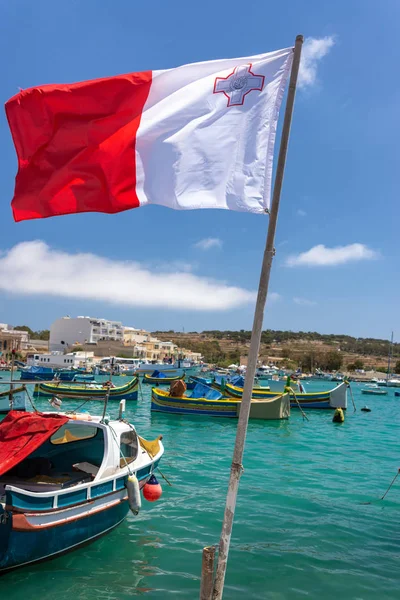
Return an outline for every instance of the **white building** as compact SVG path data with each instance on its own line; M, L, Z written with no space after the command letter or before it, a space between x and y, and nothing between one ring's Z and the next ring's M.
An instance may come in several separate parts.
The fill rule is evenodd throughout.
M29 338L29 334L25 331L15 330L12 326L4 323L0 323L0 352L4 352L4 355L13 350L18 350L16 351L24 350L28 348Z
M64 317L57 320L51 325L50 332L50 351L64 351L75 344L84 343L94 344L103 340L110 340L123 342L124 338L123 331L123 327L121 322L111 321L104 319L80 316L76 318Z
M138 329L131 327L124 327L124 343L127 345L132 345L141 344L149 340L151 336L150 332L142 329Z

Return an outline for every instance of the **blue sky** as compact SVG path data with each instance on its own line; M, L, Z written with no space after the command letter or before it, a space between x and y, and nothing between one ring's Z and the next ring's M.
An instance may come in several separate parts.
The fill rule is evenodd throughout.
M50 2L0 1L0 50L3 57L0 90L3 103L20 89L45 83L70 82L140 70L168 68L200 60L251 55L290 46L298 33L325 42L326 55L316 50L308 82L297 95L276 243L276 252L270 288L273 293L266 312L264 328L341 332L361 336L389 337L392 329L396 331L400 290L398 229L400 221L398 168L399 164L400 83L397 77L400 49L397 43L400 6L396 0L360 0L329 2L311 1L278 3L205 0L197 5L178 0L135 3L127 0ZM1 192L0 321L45 329L59 315L91 315L122 320L125 324L157 330L250 329L267 225L267 217L226 211L175 211L155 206L113 215L85 214L14 223L10 207L16 170L16 158L4 112L0 119L1 152L0 171ZM129 301L128 277L143 277L148 271L164 276L153 280L152 297L158 300L152 307L145 292L141 306ZM92 268L100 300L88 298L84 288L94 283L81 280L82 265ZM53 267L60 279L56 296L47 292L42 270ZM190 299L171 308L162 298L167 286ZM20 266L30 257L30 276L19 277ZM122 272L118 293L109 288L116 280L113 274ZM222 310L223 298L231 298L229 309ZM181 288L173 276L184 272ZM135 261L132 269L119 261Z

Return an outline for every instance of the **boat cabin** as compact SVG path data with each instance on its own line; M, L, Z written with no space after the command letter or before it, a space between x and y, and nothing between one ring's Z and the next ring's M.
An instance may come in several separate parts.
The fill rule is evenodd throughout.
M64 418L59 427L37 447L33 448L36 438L46 434L40 433L31 438L32 452L26 454L24 445L14 453L11 467L0 475L0 501L4 502L7 489L15 493L17 498L23 491L31 494L30 504L35 503L33 494L52 493L69 489L83 484L90 485L89 498L92 490L95 493L98 482L109 481L111 492L124 484L124 479L128 472L128 465L138 462L140 466L146 466L137 473L138 479L146 477L154 467L150 456L141 444L134 427L123 420L111 421L105 424L100 417L92 417L86 413L79 415L65 415L58 413L53 416ZM50 496L47 500L54 505L54 497ZM0 459L0 473L2 465ZM99 489L103 487L102 482Z

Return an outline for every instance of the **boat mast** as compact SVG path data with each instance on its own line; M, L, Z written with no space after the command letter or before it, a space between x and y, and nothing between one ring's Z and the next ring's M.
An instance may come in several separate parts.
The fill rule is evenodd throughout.
M386 382L388 383L389 378L390 374L390 370L392 354L393 346L393 331L392 331L388 357L388 361L387 374Z

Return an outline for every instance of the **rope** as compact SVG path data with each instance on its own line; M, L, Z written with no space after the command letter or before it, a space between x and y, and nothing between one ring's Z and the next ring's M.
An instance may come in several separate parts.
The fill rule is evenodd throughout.
M350 393L354 410L355 413L356 411L356 407L354 399L353 394L350 383L346 378L345 380L344 380L350 391Z
M388 493L395 482L400 473L400 469L398 469L398 471L393 479L390 484L386 491L382 497L378 499L378 501L382 501ZM371 502L362 502L358 504L365 505L369 505L373 503Z
M138 375L138 382L140 393L141 399L143 403L144 400L142 388L141 381L140 382L140 378Z
M39 412L36 407L33 401L30 396L28 389L26 386L24 386L26 394L27 394L29 401L32 407L35 412Z
M129 476L132 476L133 474L133 470L132 472L125 456L122 451L121 448L120 444L118 444L118 440L115 432L110 424L108 424L109 427L116 443L119 448L121 457L123 459L128 470Z
M387 494L390 490L394 483L400 473L400 469L399 469L388 488L380 500L383 500Z
M77 411L89 401L89 399L85 399L83 403L73 410L65 411L66 414L76 414Z
M304 420L304 418L308 421L309 421L308 417L307 417L302 408L292 387L287 388L286 386L285 391L289 391L289 393L292 393L297 404L302 414L303 418Z
M163 474L159 467L157 467L158 470L162 477L167 483L168 485L172 487L172 482L171 484L167 477Z

